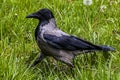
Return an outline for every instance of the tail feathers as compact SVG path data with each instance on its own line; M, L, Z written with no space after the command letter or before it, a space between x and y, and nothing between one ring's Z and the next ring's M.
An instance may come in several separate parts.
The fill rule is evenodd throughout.
M100 46L99 47L104 51L113 51L116 50L112 47L104 45Z

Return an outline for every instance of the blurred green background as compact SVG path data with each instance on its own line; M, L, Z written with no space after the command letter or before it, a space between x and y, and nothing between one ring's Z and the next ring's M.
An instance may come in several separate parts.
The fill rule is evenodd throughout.
M0 0L0 80L120 80L120 0L93 0L93 2L90 6L86 5L84 5L82 0ZM39 10L43 8L47 8L53 11L57 24L60 29L70 34L89 41L95 44L104 45L109 45L114 47L116 51L107 53L99 52L88 54L82 54L75 58L74 62L75 68L71 70L69 67L62 63L58 61L56 61L52 58L47 58L43 60L40 64L35 67L31 68L30 66L37 56L40 51L35 41L34 35L34 31L38 23L38 20L32 19L26 19L25 17L29 14Z

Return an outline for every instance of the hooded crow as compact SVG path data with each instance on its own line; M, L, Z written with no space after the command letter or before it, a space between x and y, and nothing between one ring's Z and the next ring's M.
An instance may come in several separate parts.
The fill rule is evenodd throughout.
M41 54L40 55L35 61L33 64L33 66L34 66L40 62L47 56L51 56L57 60L58 60L66 64L71 67L74 67L73 63L73 59L76 58L74 57L82 53L85 53L97 51L114 51L114 48L113 48L109 46L104 46L106 45L101 46L93 44L92 43L76 37L68 34L64 32L59 29L58 29L56 24L55 19L52 12L48 9L44 8L45 9L42 9L38 11L27 16L26 18L34 18L39 20L39 22L35 30L35 38L38 45L41 50Z

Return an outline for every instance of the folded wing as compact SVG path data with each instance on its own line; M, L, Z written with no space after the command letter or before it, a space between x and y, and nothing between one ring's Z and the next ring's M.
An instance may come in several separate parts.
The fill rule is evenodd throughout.
M89 42L78 38L74 36L67 36L65 35L58 37L54 35L48 34L44 34L44 38L47 42L47 43L53 47L58 49L69 50L73 51L76 50L82 50L80 51L87 50L99 50L100 48L100 47Z

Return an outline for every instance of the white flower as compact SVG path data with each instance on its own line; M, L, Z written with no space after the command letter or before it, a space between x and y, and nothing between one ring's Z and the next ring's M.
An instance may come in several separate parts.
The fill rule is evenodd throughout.
M16 13L13 15L17 17L19 15Z
M103 12L104 12L107 7L105 6L107 5L101 5L100 7L100 11Z
M86 5L91 5L92 4L92 0L83 0L83 4Z

